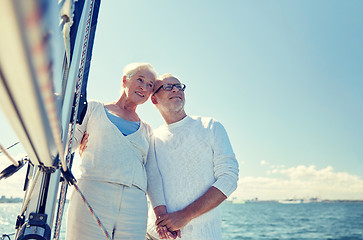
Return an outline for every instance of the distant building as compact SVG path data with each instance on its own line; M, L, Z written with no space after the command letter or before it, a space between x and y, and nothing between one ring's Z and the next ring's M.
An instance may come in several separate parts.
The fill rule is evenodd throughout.
M12 198L14 197L6 198L3 194L0 199L0 203L15 203L22 202L22 199L20 198Z

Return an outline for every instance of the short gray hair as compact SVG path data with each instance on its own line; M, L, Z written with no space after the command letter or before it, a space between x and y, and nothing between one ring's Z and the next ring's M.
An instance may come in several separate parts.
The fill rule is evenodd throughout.
M131 78L134 73L139 70L144 69L145 69L151 72L155 77L155 78L157 77L157 73L153 66L151 64L147 63L132 63L127 65L126 65L123 70L123 76L126 76L127 79Z

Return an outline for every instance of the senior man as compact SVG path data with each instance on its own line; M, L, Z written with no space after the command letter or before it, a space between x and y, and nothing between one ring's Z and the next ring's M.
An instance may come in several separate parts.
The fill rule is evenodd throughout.
M158 232L164 237L175 238L170 232L178 233L180 239L197 240L204 240L222 239L221 222L221 217L218 206L237 188L238 172L238 164L227 134L222 124L213 118L188 116L184 111L185 99L184 91L186 86L180 82L178 78L170 74L163 74L156 83L155 91L151 98L152 102L160 112L166 123L154 131L154 145L149 157L155 157L162 177L166 207L160 207L157 212L149 211L148 234L149 239L159 239ZM167 237L162 233L167 227L169 231Z

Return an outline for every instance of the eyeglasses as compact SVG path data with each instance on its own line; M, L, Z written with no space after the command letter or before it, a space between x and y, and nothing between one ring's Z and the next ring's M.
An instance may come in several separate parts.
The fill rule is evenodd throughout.
M185 84L181 84L177 83L179 84L164 84L159 87L154 93L155 94L162 88L166 91L171 91L174 87L175 86L178 90L183 91L185 90L186 86Z

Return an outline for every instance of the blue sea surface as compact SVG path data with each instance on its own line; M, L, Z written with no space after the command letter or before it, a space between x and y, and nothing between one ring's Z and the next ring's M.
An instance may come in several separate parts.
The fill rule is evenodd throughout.
M255 203L237 204L225 203L221 206L223 219L222 226L224 234L223 239L228 240L241 239L246 240L251 239L278 240L282 239L291 240L316 239L345 240L363 240L363 203L315 203L293 204L284 204L273 202L257 202Z
M222 219L223 240L278 240L282 239L291 240L317 239L322 240L363 240L363 203L314 203L292 204L282 204L274 202L251 202L243 204L234 204L226 202L221 205ZM21 208L21 203L0 203L0 240L3 233L7 234L16 232L14 228L16 217L19 213ZM61 239L65 239L65 217L63 217L61 235ZM11 239L15 239L12 234Z

